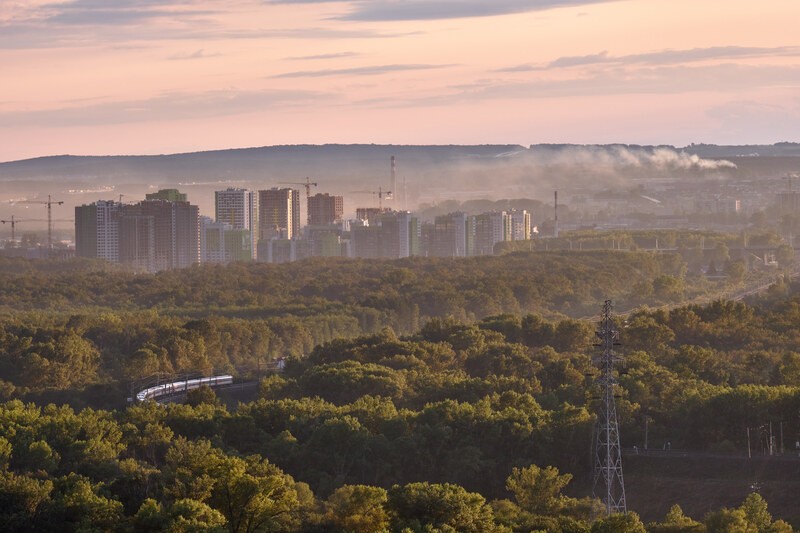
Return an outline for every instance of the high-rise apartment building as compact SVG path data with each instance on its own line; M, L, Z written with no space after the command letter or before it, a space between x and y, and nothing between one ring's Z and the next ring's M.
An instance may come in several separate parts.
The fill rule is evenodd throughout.
M114 262L119 261L119 226L118 222L122 204L112 201L99 201L92 204L75 207L76 256L81 257L99 258Z
M508 214L510 225L510 240L514 241L531 239L531 213L526 210L520 210L512 209Z
M299 190L288 188L273 188L271 189L258 191L258 204L259 208L258 217L259 224L258 239L266 239L281 236L290 239L300 237L300 195Z
M329 225L341 220L343 216L343 196L332 196L326 193L324 194L318 193L308 198L308 211L309 225L316 226Z
M126 210L127 212L119 217L119 262L140 270L152 272L157 271L156 260L156 224L154 216L135 214L135 210Z
M209 217L203 216L200 219L200 261L203 263L227 263L225 251L225 231L233 228L229 224L222 222L216 222Z
M474 231L473 219L462 212L457 212L436 217L428 252L430 256L447 257L464 257L472 254Z
M258 233L258 221L257 196L255 192L247 189L231 188L215 192L215 221L230 224L233 229L249 230L251 243L250 249L254 260Z
M215 222L209 217L201 217L200 228L201 256L201 262L223 264L235 261L247 261L252 260L251 242L249 230L235 229L229 224L222 222Z
M151 217L153 221L153 228L155 241L154 256L153 260L157 271L179 268L185 268L199 262L200 257L199 232L199 218L198 207L185 202L175 202L164 200L146 200L137 204L124 206L123 210L124 216Z
M362 258L384 258L393 259L406 257L419 254L419 229L418 220L409 212L386 212L371 221L368 225L352 227L352 249L355 256Z
M200 261L199 223L198 208L184 201L146 200L137 204L128 205L107 201L98 201L93 204L76 207L76 254L85 257L96 257L132 265L136 268L154 272L168 269L188 267Z
M510 240L511 230L511 219L505 211L500 211L480 214L474 217L475 223L475 255L493 255L494 251L494 245L498 242Z

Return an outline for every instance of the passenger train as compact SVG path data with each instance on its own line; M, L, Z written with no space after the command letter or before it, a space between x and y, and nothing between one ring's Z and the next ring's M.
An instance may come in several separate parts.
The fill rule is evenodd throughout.
M229 385L233 383L233 376L229 375L215 376L175 381L158 385L144 389L136 394L136 401L155 400L156 402L160 398L183 392L203 386L216 387L224 385Z

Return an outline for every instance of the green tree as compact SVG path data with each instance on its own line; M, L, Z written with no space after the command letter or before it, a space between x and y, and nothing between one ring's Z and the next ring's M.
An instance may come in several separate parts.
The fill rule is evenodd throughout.
M676 504L672 506L666 515L664 521L657 523L650 524L646 527L650 533L702 533L704 530L704 525L701 523L692 519L684 514L680 506Z
M245 459L228 457L219 462L214 470L215 482L209 503L221 511L227 520L228 528L231 533L245 533L291 531L296 525L296 517L299 506L298 498L293 479L275 466L257 456L250 456Z
M157 373L160 368L160 360L158 355L151 349L147 347L142 347L129 357L126 363L126 373L132 379L141 379Z
M146 499L133 518L133 526L137 532L150 533L191 533L195 532L210 533L224 533L226 522L224 516L218 511L201 502L189 499L178 500L166 507L153 499Z
M746 521L758 533L764 533L768 532L772 523L772 517L768 510L767 503L760 494L752 491L745 499L739 509L744 513Z
M201 502L189 499L183 499L175 502L170 506L168 512L169 522L166 530L170 533L190 533L197 532L220 533L225 532L226 520L222 513Z
M518 504L521 508L531 513L547 515L557 513L564 504L564 498L561 494L562 489L568 485L572 478L571 474L560 475L557 468L550 466L541 468L536 465L521 469L515 467L506 482L506 489L513 493Z
M187 391L185 403L193 407L203 404L214 405L218 404L217 395L211 387L205 385L198 388Z
M0 436L0 470L4 470L8 469L12 453L13 448L11 443L4 437Z
M388 500L387 491L382 488L363 485L344 485L334 491L325 503L326 519L337 528L343 531L355 533L378 533L388 530L389 522L389 517L385 507Z
M685 285L683 280L675 276L663 274L655 278L652 283L655 296L663 301L677 301L683 298L685 289Z
M218 466L224 459L224 454L219 450L213 447L209 441L201 440L194 442L188 440L183 437L178 437L166 454L164 467L162 471L165 483L164 491L167 496L176 499L192 499L204 502L210 497L215 483L214 474Z
M624 514L613 514L605 518L599 520L593 523L591 529L591 533L647 533L645 526L641 521L637 513L633 512L629 512Z
M499 527L494 523L492 510L480 494L467 492L462 486L448 484L431 484L424 481L403 486L395 485L389 491L387 506L392 517L393 527L399 530L408 528L415 532L428 531L432 528L461 533L478 533L500 531Z
M52 481L36 479L11 472L0 472L0 531L23 531L30 527L31 522L35 520L49 500L53 485Z
M100 486L92 483L87 479L75 474L71 474L56 481L56 492L36 526L36 530L43 531L74 531L97 532L110 531L116 528L123 520L123 506L120 502L100 494Z
M740 509L732 509L725 508L710 513L706 516L704 521L708 533L750 533L745 512Z

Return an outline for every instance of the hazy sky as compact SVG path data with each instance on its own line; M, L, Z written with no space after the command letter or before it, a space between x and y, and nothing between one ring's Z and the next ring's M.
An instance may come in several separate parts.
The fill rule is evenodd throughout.
M0 0L0 161L52 154L114 154L159 153L279 144L320 143L380 143L431 144L572 142L577 143L767 143L800 138L800 0L363 0Z

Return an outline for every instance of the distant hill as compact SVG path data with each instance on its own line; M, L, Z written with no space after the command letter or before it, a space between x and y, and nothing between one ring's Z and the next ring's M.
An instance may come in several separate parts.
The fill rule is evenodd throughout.
M417 205L449 200L466 201L480 199L527 198L548 200L554 189L612 188L627 187L631 179L674 177L748 178L779 177L800 170L800 143L781 143L773 145L721 146L700 144L677 148L671 146L540 144L527 147L519 145L433 146L395 145L289 145L148 156L79 156L61 155L0 163L0 202L51 196L65 201L61 217L75 205L102 199L140 200L147 191L174 186L189 194L189 200L200 205L202 214L213 215L213 191L232 186L260 189L304 181L307 176L320 185L314 191L345 195L347 210L377 204L377 198L361 191L390 190L390 156L397 157L397 180L391 207L414 209ZM0 208L0 216L28 216L26 211Z
M770 145L742 145L726 146L703 144L694 144L681 149L687 152L693 154L706 158L726 158L749 157L800 157L800 143L788 142L783 142Z
M483 145L471 146L453 145L431 146L395 145L290 145L145 156L85 156L57 155L0 163L0 180L63 178L95 178L113 183L152 181L154 176L166 182L218 179L286 179L308 175L342 177L389 175L389 156L396 155L399 173L417 173L433 167L457 165L465 163L483 163L492 166L515 158L529 164L532 157L577 151L612 152L620 149L650 152L659 149L667 149L712 159L754 157L800 157L800 143L783 142L772 145L754 145L724 146L699 144L676 148L671 146L542 144L526 147L519 145Z
M0 179L9 179L62 177L83 178L91 176L115 182L122 180L151 181L154 175L166 181L176 181L218 179L283 179L310 176L329 175L336 177L351 176L355 173L363 175L389 175L389 159L393 154L405 171L455 162L461 160L475 160L491 158L504 153L526 151L525 147L516 145L446 146L348 145L288 145L149 156L82 156L60 155L0 163Z

